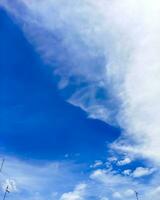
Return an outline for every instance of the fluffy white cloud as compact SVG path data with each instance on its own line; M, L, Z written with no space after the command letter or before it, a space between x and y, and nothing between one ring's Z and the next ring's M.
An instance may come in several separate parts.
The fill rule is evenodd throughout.
M127 169L123 171L123 174L129 176L133 176L131 177L137 178L147 176L152 174L157 171L156 170L155 168L140 167L137 167L136 169L132 171L131 169Z
M123 160L119 160L117 163L118 166L121 166L126 165L132 162L133 161L129 158L124 158Z
M109 199L128 199L132 199L134 195L134 193L130 191L134 191L138 186L138 184L133 180L129 177L127 177L127 178L119 174L117 174L113 171L103 170L95 170L91 175L91 179L95 181L99 184L100 184L99 189L100 190L105 192L105 196Z
M129 169L125 170L123 172L124 175L130 175L132 171Z
M114 192L112 196L114 197L112 198L119 199L123 199L122 195L118 192Z
M133 190L137 190L146 200L150 200L154 197L155 200L158 200L159 196L159 181L160 175L158 171L155 171L155 174L151 180L149 185L145 184L138 179L135 178L148 175L153 169L146 168L140 171L140 167L133 171L129 176L125 176L119 172L111 169L96 169L91 173L90 178L87 173L81 178L84 178L80 180L79 174L75 173L77 167L73 163L53 162L48 163L44 164L36 164L32 162L19 160L15 158L7 157L1 176L2 189L5 190L8 185L11 193L7 195L12 195L12 199L18 200L23 198L25 200L42 200L45 198L59 200L82 200L105 199L114 200L120 198L124 200L132 200L135 194Z
M74 191L66 193L65 193L61 196L60 200L84 200L85 191L87 186L86 184L82 183L80 184L79 184L75 187Z
M160 175L158 172L149 184L139 181L139 179L136 179L132 176L128 176L126 177L114 171L102 170L95 170L91 175L91 179L96 182L94 190L95 190L97 194L99 193L103 193L103 195L112 200L115 199L131 200L135 199L135 191L137 191L141 198L144 199L148 200L152 200L153 198L157 200L159 199L160 190L159 185L159 179Z
M156 170L152 168L152 169L142 167L138 167L133 171L132 176L136 178L149 175L153 173L153 172Z
M2 190L5 191L8 185L8 190L11 191L7 195L14 200L24 199L25 200L35 200L52 199L59 200L61 195L66 189L69 190L79 181L81 180L80 175L77 175L77 170L81 167L72 163L62 161L46 162L39 163L27 160L25 161L12 157L7 157L6 155L6 160L4 164L3 169L0 175L1 185ZM81 191L80 185L77 190ZM65 186L64 183L68 183Z

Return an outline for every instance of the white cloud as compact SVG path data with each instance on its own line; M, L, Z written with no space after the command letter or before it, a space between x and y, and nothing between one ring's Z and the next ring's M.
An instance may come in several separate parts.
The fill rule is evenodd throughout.
M131 189L128 189L124 192L124 196L129 197L133 197L133 196L135 193L136 192Z
M149 175L153 173L153 172L156 170L152 168L152 169L142 167L138 167L133 171L132 176L136 178Z
M54 73L62 77L58 88L64 88L71 84L75 84L77 88L68 100L72 104L80 107L88 113L89 117L100 119L108 123L117 124L121 126L124 132L122 138L111 146L115 149L149 158L160 165L160 135L159 130L160 108L159 98L160 92L160 25L159 21L160 15L160 4L159 0L98 0L70 1L62 0L15 0L14 3L8 0L1 0L0 5L10 12L16 19L21 26L30 42L34 44L37 50L48 64L52 65L53 61L58 63L58 67L53 66ZM152 169L139 167L134 171L126 170L122 173L129 176L122 176L106 170L97 170L92 173L91 180L97 182L91 191L98 193L99 184L104 193L110 200L113 193L117 192L127 199L125 191L140 188L140 192L146 200L159 199L159 175L155 176L150 185L144 185L138 182L133 179L154 173ZM66 178L68 184L68 178L61 168L57 167L56 163L41 167L32 166L23 162L15 161L8 168L15 180L17 189L26 191L30 194L29 198L33 200L33 198L40 200L40 194L35 191L39 190L42 191L46 190L47 185L51 183L55 186L59 180L53 172L54 171ZM73 192L64 195L75 195L76 187ZM45 187L40 184L45 181L47 183ZM51 179L54 175L54 182L52 183ZM122 165L126 162L119 161ZM109 191L106 191L106 186Z
M124 158L123 160L119 160L117 163L118 166L121 166L126 165L132 162L133 161L129 158Z
M112 196L114 197L112 198L121 199L123 198L121 194L118 192L114 192Z
M123 199L123 200L132 198L133 196L133 192L131 195L131 191L134 191L138 186L138 183L135 182L131 177L127 177L127 178L121 175L114 172L115 171L101 170L95 170L91 175L91 179L95 181L100 185L99 188L99 189L102 193L103 190L108 198L109 199ZM141 185L139 185L140 187L144 187Z
M34 44L46 61L52 63L53 59L59 61L59 67L55 69L55 73L60 75L65 85L70 84L70 77L76 77L76 84L87 83L84 87L78 88L68 101L78 106L88 112L90 117L97 118L108 122L117 123L125 130L125 137L133 139L137 142L138 153L148 157L159 162L160 139L159 138L159 113L160 108L159 104L160 84L160 61L159 57L160 43L160 27L158 19L160 18L160 4L158 0L126 0L122 1L116 0L111 1L107 0L93 1L89 0L81 1L59 1L55 0L39 1L16 0L13 4L6 0L2 0L0 4L16 16L19 22L23 24L23 28L27 36ZM98 97L97 93L102 90L104 92L103 99ZM64 55L64 48L66 51Z
M103 162L101 160L97 160L94 162L95 163L90 166L92 168L96 168L102 166L103 166Z
M124 176L117 171L112 170L96 169L91 173L90 177L86 174L80 182L79 174L75 173L77 168L73 163L53 162L48 163L44 164L36 164L32 162L28 162L20 160L13 158L7 157L6 162L3 169L3 173L1 173L1 181L3 190L5 190L7 185L8 185L11 192L7 195L12 195L12 199L15 200L23 199L26 200L41 200L45 199L66 200L82 200L101 199L105 199L113 200L118 198L122 198L124 200L132 200L134 195L133 191L136 190L147 200L151 200L154 195L154 200L158 200L159 196L158 188L159 184L159 180L160 174L156 170L154 177L150 181L150 185L147 185L140 182L132 174L129 176ZM150 195L145 196L146 192ZM151 168L150 171L154 171Z
M0 174L1 186L2 190L5 191L8 185L8 190L11 191L7 195L14 200L20 200L18 199L29 200L36 200L51 199L58 200L63 192L67 189L69 190L71 188L79 181L82 179L83 175L77 175L77 170L80 169L80 166L70 162L57 161L51 162L44 162L38 163L35 161L25 160L27 161L20 160L14 157L7 157L6 155L6 160L3 167L2 173ZM68 183L65 186L64 183ZM80 190L80 187L76 189Z
M155 176L150 183L151 184L142 183L144 182L139 181L139 179L135 179L133 176L129 176L125 177L124 176L113 171L101 170L95 170L91 175L91 179L97 183L95 184L94 182L96 193L100 192L109 199L116 199L131 200L135 199L135 191L137 191L139 195L142 199L151 200L153 199L158 200L159 198L160 191L159 184L159 179L160 175L158 172Z
M123 150L147 157L160 164L159 154L160 148L159 126L160 110L159 98L160 92L160 59L159 55L160 49L160 24L158 19L160 18L160 4L159 0L121 0L86 0L82 1L48 0L44 1L40 0L15 0L13 4L7 0L2 0L0 4L16 17L17 20L22 27L28 39L35 45L37 50L48 63L52 65L53 61L58 62L58 67L54 69L55 74L60 75L62 79L60 87L64 88L69 84L76 84L78 89L71 95L68 101L74 105L79 106L87 112L90 117L100 119L106 122L120 125L124 131L123 137L126 143L121 141L114 145L115 148ZM134 141L135 147L128 145Z
M119 159L117 157L111 156L113 157L109 157L107 160L112 163L113 162L115 162Z
M125 170L123 172L124 175L130 175L132 171L129 169Z
M91 175L90 178L97 181L104 183L108 188L108 189L110 188L111 190L113 186L114 187L120 185L121 185L122 188L123 186L123 184L128 184L130 179L127 178L117 174L114 174L114 171L107 170L97 169L99 170L95 170Z
M112 200L120 198L124 200L133 200L134 194L133 190L137 190L140 194L143 197L147 200L152 200L153 196L155 200L158 200L159 196L159 181L160 175L158 171L155 171L155 174L151 180L149 185L141 183L140 179L135 179L135 171L138 172L140 176L140 170L138 171L138 168L132 173L128 176L124 176L117 171L112 170L96 169L91 173L90 178L86 173L84 177L83 175L83 180L79 181L79 174L74 172L77 168L71 163L56 162L52 162L44 164L36 164L32 162L28 162L20 160L13 158L7 157L1 176L2 187L4 191L7 185L9 185L11 193L7 195L12 195L12 200L18 200L23 198L25 200L41 200L45 199L66 200L86 200L97 199ZM154 170L152 169L146 168L148 173ZM145 171L145 175L147 175L146 171L143 169L143 176ZM142 168L141 170L141 177L142 175Z
M87 186L86 184L82 183L80 184L79 184L75 187L74 191L66 193L65 193L61 196L60 200L84 200L85 191Z
M155 168L140 167L137 167L136 169L132 171L131 169L127 169L122 172L124 175L131 176L135 178L137 178L147 176L152 174L157 171L156 170Z

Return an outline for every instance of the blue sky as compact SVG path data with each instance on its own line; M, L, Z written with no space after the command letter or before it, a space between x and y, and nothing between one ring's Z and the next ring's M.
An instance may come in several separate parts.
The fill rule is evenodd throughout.
M57 81L49 67L46 66L34 50L32 46L27 42L22 32L19 28L2 9L1 12L1 50L1 61L3 66L1 76L1 130L1 142L5 152L9 153L16 152L20 157L26 155L41 159L63 159L66 154L70 154L73 156L80 153L78 160L87 161L89 162L99 158L100 156L104 157L106 152L106 141L111 142L120 134L120 130L108 125L98 120L88 119L86 114L80 109L67 103L57 89L56 84ZM101 137L97 140L97 139L101 133Z
M7 197L11 199L52 200L98 200L135 199L135 189L141 197L147 199L158 199L160 191L159 184L159 135L158 131L159 125L157 110L159 110L159 104L157 100L159 92L159 60L157 55L159 38L155 32L158 26L155 18L158 14L159 3L155 0L154 5L149 0L147 5L142 1L140 6L136 1L126 1L121 5L118 0L113 1L110 6L107 1L101 0L99 4L94 1L87 0L75 3L71 0L67 3L63 1L49 0L38 4L36 0L29 3L25 0L11 2L4 0L0 4L0 133L0 148L1 158L6 157L4 168L1 174L1 196L3 196L5 188L8 184L11 192ZM127 20L128 11L135 14L130 16L131 20ZM147 12L151 8L153 13L158 13L155 16ZM133 28L136 22L141 28ZM148 52L143 52L144 48L148 49Z

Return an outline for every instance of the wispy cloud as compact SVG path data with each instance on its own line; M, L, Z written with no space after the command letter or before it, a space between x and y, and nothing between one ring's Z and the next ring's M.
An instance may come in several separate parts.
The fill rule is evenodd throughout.
M73 104L79 106L87 112L90 117L97 118L110 123L119 124L125 132L124 137L135 141L138 153L148 157L159 162L160 139L159 138L159 114L160 107L159 102L160 86L160 61L159 57L160 43L160 26L158 20L160 16L160 4L158 0L126 0L122 1L116 0L111 1L107 0L93 1L89 0L79 1L60 1L54 0L40 1L16 0L14 3L7 0L2 0L0 5L7 9L17 20L22 27L27 37L35 46L37 50L48 63L53 66L55 74L59 75L61 79L60 89L66 87L70 84L76 85L76 89L71 96L68 101Z
M83 177L82 175L78 175L78 172L81 167L70 162L57 161L49 162L43 162L39 163L31 161L25 160L27 161L20 160L14 157L6 157L6 161L3 168L2 173L0 174L1 186L2 190L3 188L2 194L6 190L7 186L10 193L6 195L13 197L12 198L13 200L24 199L40 200L46 198L59 200L60 197L64 192L69 190L74 187L75 184L80 181Z
M55 74L61 77L59 88L64 89L70 85L74 85L75 89L68 101L74 105L78 106L88 112L89 117L100 119L108 123L117 124L122 128L123 134L121 138L111 146L112 148L135 155L146 157L159 164L160 160L159 154L160 148L159 125L160 111L159 97L160 93L160 59L159 55L160 49L160 24L158 19L160 18L160 2L157 0L116 0L86 0L82 1L64 0L15 0L13 4L10 0L1 0L0 5L3 7L15 18L22 28L30 42L34 44L36 49L48 64L52 66ZM110 197L114 198L121 195L125 199L124 195L122 190L129 189L126 185L134 185L141 188L146 191L149 187L149 193L146 199L152 199L153 195L158 200L159 189L156 182L156 176L154 182L149 186L140 185L134 182L131 177L125 177L104 171L99 170L94 172L91 176L91 178L106 185L110 184L120 194L110 193ZM142 174L147 173L146 169L141 168L134 171L135 176ZM33 180L33 188L37 186L38 181ZM39 171L28 168L29 171ZM125 171L130 175L132 171ZM108 198L104 194L101 198ZM120 184L122 189L117 190ZM28 181L28 177L24 178Z

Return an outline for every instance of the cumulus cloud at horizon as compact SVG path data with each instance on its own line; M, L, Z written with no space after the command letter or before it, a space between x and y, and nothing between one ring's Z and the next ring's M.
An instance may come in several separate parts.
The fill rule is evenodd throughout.
M118 0L105 0L95 1L87 0L75 2L71 0L67 1L62 0L60 1L55 0L39 1L16 0L12 3L6 0L2 0L0 4L3 7L14 17L22 28L28 39L35 47L45 61L53 67L54 73L60 77L59 88L64 89L71 85L76 85L75 89L72 94L68 97L68 101L72 104L80 107L87 112L89 117L99 119L112 124L120 126L123 131L122 137L118 141L113 144L113 148L118 149L133 154L149 158L160 165L160 158L159 154L160 148L159 117L160 105L159 101L160 87L160 60L159 56L160 48L160 26L158 20L160 17L160 2L157 0L124 0L123 2ZM129 145L133 143L135 146Z
M116 200L116 199L131 200L135 199L135 190L138 191L141 196L147 200L153 199L158 200L160 192L159 185L159 179L160 175L159 170L147 167L142 167L138 166L128 175L110 168L105 167L105 165L102 169L100 164L97 168L93 168L90 172L86 174L83 171L83 167L76 164L72 162L56 161L45 162L37 163L33 161L25 161L13 156L8 158L7 155L3 155L7 158L4 164L3 170L0 176L1 180L0 188L3 189L3 194L7 186L9 186L10 193L8 194L8 198L17 199L30 199L39 200L49 198L47 199L62 200L90 200L94 199L101 200L111 199ZM149 180L150 184L146 184L142 178L145 178L149 176L154 176ZM77 168L82 170L76 170Z
M15 156L11 156L3 155L5 159L2 170L0 174L0 178L1 182L0 187L0 195L2 198L8 186L9 193L7 193L7 198L16 199L16 200L21 199L37 200L46 199L51 199L60 200L61 196L65 191L69 191L73 188L75 184L80 184L81 180L83 180L83 175L79 173L79 169L83 167L73 162L68 162L63 160L51 161L42 161L38 162L34 160L24 160L20 159Z

